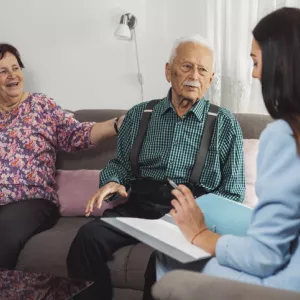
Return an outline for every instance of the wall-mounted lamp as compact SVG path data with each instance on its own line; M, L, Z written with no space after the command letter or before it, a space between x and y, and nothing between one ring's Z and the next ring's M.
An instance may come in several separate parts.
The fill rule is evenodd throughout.
M131 38L131 30L134 29L137 23L137 20L135 16L129 13L128 13L121 16L120 23L118 27L115 32L115 37L118 39L126 40L130 40Z
M128 13L121 16L120 23L116 30L114 34L117 39L126 40L131 40L132 34L131 36L131 31L133 31L133 39L135 43L138 74L138 80L140 84L141 88L141 100L144 101L144 93L143 89L144 81L142 73L141 73L139 60L137 43L137 39L136 35L135 28L137 24L137 20L135 16L129 13Z

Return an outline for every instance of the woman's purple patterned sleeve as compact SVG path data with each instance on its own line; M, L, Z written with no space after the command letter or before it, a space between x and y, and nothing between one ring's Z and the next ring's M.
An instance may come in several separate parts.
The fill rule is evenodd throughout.
M53 115L56 121L57 146L57 150L61 150L69 152L77 151L82 150L88 148L92 146L91 137L91 130L95 122L85 122L81 123L73 117L71 113L65 111L59 106L52 101L51 100L50 104Z

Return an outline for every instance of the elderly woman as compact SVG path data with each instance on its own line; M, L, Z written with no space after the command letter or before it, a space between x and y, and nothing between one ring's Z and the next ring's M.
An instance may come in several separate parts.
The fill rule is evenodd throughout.
M191 268L205 274L271 287L296 291L300 292L300 177L300 27L300 10L295 8L282 8L270 14L261 20L253 31L253 39L251 56L253 60L253 77L261 80L263 98L269 113L276 121L269 125L261 135L257 166L258 170L256 189L259 200L257 207L253 211L252 220L246 236L240 237L229 235L222 236L209 230L206 226L203 214L197 205L190 190L184 186L179 186L182 193L177 190L173 191L175 198L172 202L174 208L171 213L184 235L190 242L212 254L213 258L207 261L200 261L188 266L183 265L160 253L157 255L156 264L157 280L172 269L182 269ZM144 295L144 299L150 299L149 295Z
M16 48L7 44L0 44L0 242L0 268L14 269L20 251L28 239L35 234L50 228L56 223L59 217L58 198L55 188L55 168L56 154L57 150L70 151L76 151L88 148L107 137L115 135L118 130L118 119L99 123L80 123L67 113L50 98L45 95L37 93L28 93L23 91L23 76L22 72L23 64Z

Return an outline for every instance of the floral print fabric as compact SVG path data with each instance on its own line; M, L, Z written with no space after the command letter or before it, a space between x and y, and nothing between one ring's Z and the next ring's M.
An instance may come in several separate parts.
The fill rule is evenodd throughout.
M91 146L90 133L92 127L95 123L81 123L74 119L72 114L66 112L50 98L42 94L36 93L32 93L19 106L8 113L0 113L0 205L25 199L36 199L41 198L53 201L58 204L58 197L55 188L55 172L56 152L59 150L71 152L81 150Z

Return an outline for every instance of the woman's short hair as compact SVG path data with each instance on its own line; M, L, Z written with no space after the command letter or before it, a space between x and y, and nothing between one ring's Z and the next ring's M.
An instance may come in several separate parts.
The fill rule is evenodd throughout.
M261 77L262 91L263 96L266 107L271 116L275 119L284 119L289 123L293 130L297 145L298 152L300 155L300 9L284 7L273 12L263 18L256 26L253 31L253 35L262 50L262 73Z
M9 44L4 43L0 43L0 61L3 58L6 53L10 53L15 56L17 60L20 67L23 68L24 68L24 65L21 59L21 57L19 51L13 46Z

